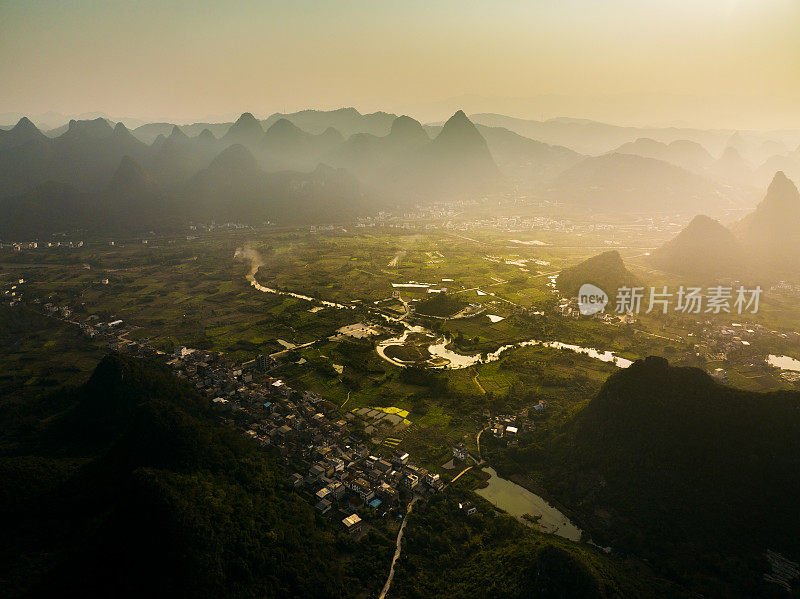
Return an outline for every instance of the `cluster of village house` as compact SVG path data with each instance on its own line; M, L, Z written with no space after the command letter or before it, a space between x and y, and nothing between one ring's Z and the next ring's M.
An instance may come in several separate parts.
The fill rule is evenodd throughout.
M289 471L292 484L311 502L319 513L339 520L344 529L352 533L361 532L364 523L362 515L386 514L402 506L401 496L426 495L440 491L446 486L440 475L413 464L408 453L396 451L391 455L374 455L354 431L353 421L360 418L358 411L340 414L339 408L313 392L297 392L282 380L265 376L275 363L269 356L262 356L243 364L236 364L220 353L178 347L173 354L165 354L146 342L126 339L129 329L120 319L102 322L94 315L76 323L69 306L48 303L43 306L46 313L77 324L86 336L107 340L109 349L142 357L165 358L178 377L185 379L208 397L224 417L231 416L238 411L246 411L250 425L242 432L264 446L273 448L280 455ZM513 443L521 425L517 416L496 416L490 423L489 431L497 438L504 437ZM451 466L460 470L473 460L465 445L454 446ZM458 507L468 516L476 512L475 506L470 501L461 501ZM228 418L233 423L242 419Z
M346 530L353 533L361 530L364 513L381 514L399 506L401 495L434 493L443 489L444 482L439 475L413 464L408 453L397 452L389 456L372 455L367 445L351 432L350 421L357 417L350 412L341 417L337 406L310 391L298 392L280 379L260 376L272 363L265 355L243 365L233 364L221 354L178 347L168 363L180 377L186 379L212 400L213 404L223 413L243 410L249 414L250 427L243 431L263 446L272 447L280 455L291 474L290 481L314 506L320 514L335 516ZM470 458L457 448L453 451L465 462Z
M22 293L19 287L26 281L21 278L13 281L6 285L0 292L9 305L12 307L22 302Z
M507 415L498 415L491 419L489 425L486 430L498 439L505 439L508 446L513 446L517 445L519 433L533 430L534 426L533 422L525 414L509 414ZM541 399L538 403L531 408L536 412L543 412L548 405Z
M442 490L445 484L440 475L413 464L408 453L397 452L389 456L372 455L366 444L352 433L351 421L359 417L350 412L340 418L338 408L318 395L307 391L300 393L281 380L264 376L274 363L270 357L262 356L244 364L236 364L220 353L178 347L172 355L167 355L145 342L129 340L125 337L129 330L120 319L102 323L94 316L77 323L86 336L107 340L109 349L142 357L165 357L177 376L186 380L212 400L212 404L225 416L241 410L250 415L251 426L242 432L266 447L272 447L280 455L289 471L292 484L312 503L320 514L339 519L343 528L354 535L362 530L364 514L385 514L401 505L401 495L426 495ZM67 320L72 317L71 308L48 303L43 306L47 314ZM461 444L453 450L454 459L466 463L471 457ZM470 516L475 510L474 504L462 500L459 507Z
M638 320L635 315L631 313L619 314L613 312L613 306L610 306L611 312L600 312L591 316L592 319L615 325L626 324L636 324ZM577 297L568 298L564 297L560 297L555 309L557 313L568 318L576 319L586 318L581 313ZM551 284L551 288L555 293L555 288Z

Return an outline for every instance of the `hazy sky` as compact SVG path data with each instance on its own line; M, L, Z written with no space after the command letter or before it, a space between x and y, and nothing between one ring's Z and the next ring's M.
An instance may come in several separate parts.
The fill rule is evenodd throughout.
M0 0L0 112L40 113L51 110L69 114L99 110L114 116L186 119L249 111L261 116L276 111L347 106L409 113L426 120L440 118L461 105L469 112L492 110L527 117L569 116L657 124L680 120L706 126L800 126L800 0L655 0L399 1L274 2L260 1L32 1Z

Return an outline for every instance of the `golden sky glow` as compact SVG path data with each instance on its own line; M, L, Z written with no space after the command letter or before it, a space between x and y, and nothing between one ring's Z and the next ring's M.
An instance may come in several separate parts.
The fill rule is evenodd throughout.
M423 119L441 118L459 104L469 112L494 110L524 117L582 116L619 122L687 122L707 126L800 127L800 0L570 0L503 2L382 2L202 2L35 2L4 0L0 4L0 111L79 113L98 110L117 116L193 119L248 110L260 115L282 110L355 106L364 112L379 109L413 114Z

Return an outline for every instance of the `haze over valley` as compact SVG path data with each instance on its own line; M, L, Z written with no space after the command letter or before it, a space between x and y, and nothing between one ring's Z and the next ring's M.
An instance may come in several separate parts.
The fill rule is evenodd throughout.
M0 88L0 527L0 586L5 597L157 597L530 598L797 597L800 593L800 139L800 9L790 0L687 2L456 3L431 3L98 3L0 3Z

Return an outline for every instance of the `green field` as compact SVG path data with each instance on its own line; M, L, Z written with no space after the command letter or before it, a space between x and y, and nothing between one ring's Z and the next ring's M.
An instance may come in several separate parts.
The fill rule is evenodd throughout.
M177 345L222 351L237 361L283 351L288 345L310 345L282 353L281 365L271 374L289 379L297 388L314 390L348 410L366 406L395 406L409 411L410 426L375 432L375 440L400 439L399 448L415 452L427 464L438 467L459 439L472 443L487 414L525 409L544 398L553 408L550 413L573 410L594 393L615 367L571 352L542 348L510 349L498 361L459 370L439 370L430 381L411 381L374 351L375 342L403 331L399 317L451 339L450 347L467 355L485 354L505 345L533 339L552 340L610 351L629 360L659 354L674 362L726 369L730 381L745 388L768 389L793 387L762 363L767 352L800 356L800 339L790 333L799 318L786 298L765 296L761 314L739 319L748 326L761 324L777 333L761 335L721 360L705 360L696 354L708 332L737 320L736 315L641 314L636 324L611 324L596 319L563 317L554 310L558 299L548 284L553 273L602 251L605 244L630 243L621 253L643 284L678 286L681 282L646 267L642 250L661 241L640 230L571 235L563 232L505 233L494 230L459 232L437 229L418 232L377 228L310 232L269 229L220 231L186 239L88 243L83 247L0 253L1 289L24 277L20 289L26 302L38 297L21 326L18 307L3 311L5 346L2 383L7 393L23 392L25 388L78 382L103 350L64 325L34 314L46 303L71 306L73 321L121 319L133 328L129 337L147 340L167 352ZM471 318L437 319L405 314L407 308L431 297L425 287L393 287L411 282L447 289L448 296L478 306L482 312ZM245 247L257 259L255 279L264 286L312 297L314 301L256 290L246 278L254 264L235 255ZM372 338L332 337L340 327L366 321L382 328L383 334ZM403 359L425 358L425 342L390 348L389 355ZM318 300L346 304L352 308L324 307ZM516 243L534 238L550 245ZM33 331L22 341L21 329ZM487 314L504 318L493 323Z

